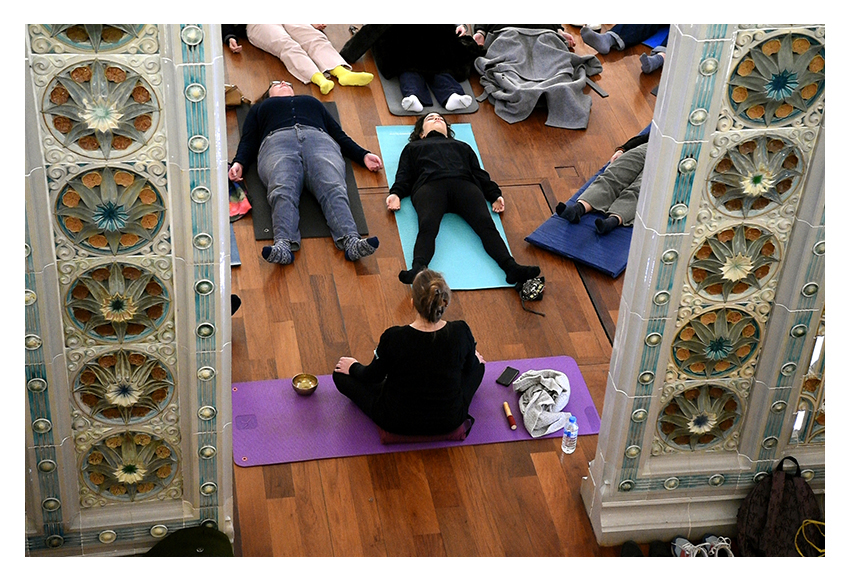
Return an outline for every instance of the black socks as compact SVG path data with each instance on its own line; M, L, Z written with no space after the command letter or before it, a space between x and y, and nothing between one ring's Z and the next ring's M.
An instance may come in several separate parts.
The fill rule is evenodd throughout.
M581 218L586 212L584 205L577 202L570 202L566 203L558 203L555 210L556 214L574 224L579 222ZM604 218L596 218L595 223L597 232L602 235L607 234L620 225L619 217L613 215L609 215Z
M398 277L401 282L405 284L412 284L417 274L424 269L425 269L426 265L421 265L415 262L414 262L410 270L403 270L399 272Z
M518 283L522 283L540 275L540 268L537 266L526 266L517 264L512 258L511 264L504 268L506 275L506 282L513 285Z
M615 228L620 225L619 218L614 215L609 215L605 218L597 218L595 222L597 232L602 235L607 234Z
M560 202L556 207L556 213L563 218L567 219L570 223L578 223L580 219L586 212L584 205L577 202L570 202L566 204Z

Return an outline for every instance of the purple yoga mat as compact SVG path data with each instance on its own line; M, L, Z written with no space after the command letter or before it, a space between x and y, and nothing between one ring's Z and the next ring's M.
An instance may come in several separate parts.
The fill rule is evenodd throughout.
M381 443L376 425L347 398L337 391L330 375L320 376L318 389L308 397L297 395L291 387L291 378L232 384L233 450L235 464L243 467L309 460L466 445L525 440L532 438L524 427L518 405L518 396L512 388L497 384L495 380L508 365L521 371L551 369L564 372L570 380L570 399L565 409L577 417L580 435L599 434L600 419L576 362L567 355L533 359L487 362L482 382L468 411L477 420L465 441L447 441L385 445ZM503 410L503 401L508 402L518 426L516 430L510 429ZM560 437L560 430L556 432L543 438Z

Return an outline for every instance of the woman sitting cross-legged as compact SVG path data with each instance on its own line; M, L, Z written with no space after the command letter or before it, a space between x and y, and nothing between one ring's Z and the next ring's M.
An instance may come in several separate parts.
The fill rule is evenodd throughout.
M467 419L470 403L482 380L485 369L484 360L476 350L476 343L468 324L463 321L447 321L442 318L451 298L451 291L440 273L426 269L418 274L412 285L412 302L416 312L415 320L408 325L391 327L383 332L371 363L365 366L349 356L340 358L334 370L333 379L338 391L350 399L383 430L398 435L441 435L454 431Z
M400 199L409 196L418 216L418 232L414 247L412 268L399 273L399 280L410 285L418 272L427 267L435 252L435 242L443 216L450 212L460 215L481 239L485 250L506 274L506 281L511 284L522 283L539 275L540 267L519 265L512 256L494 223L486 203L490 203L494 212L501 213L505 207L500 188L480 166L475 151L466 143L455 139L449 123L437 112L418 118L409 138L409 142L402 151L394 183L386 200L388 211L400 210Z

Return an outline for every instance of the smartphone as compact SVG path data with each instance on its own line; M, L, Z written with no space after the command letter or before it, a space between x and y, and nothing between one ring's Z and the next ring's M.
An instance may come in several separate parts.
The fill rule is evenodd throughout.
M519 370L509 366L507 366L500 376L496 380L497 383L505 386L509 386L516 378L519 374Z

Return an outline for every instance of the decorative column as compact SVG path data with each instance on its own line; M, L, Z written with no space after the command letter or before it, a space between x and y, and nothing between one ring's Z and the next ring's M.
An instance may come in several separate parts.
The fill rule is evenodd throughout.
M225 120L220 30L210 25L100 24L58 25L31 24L26 29L26 292L25 378L27 427L26 555L90 555L142 553L173 530L200 524L232 534L232 487L230 423L230 242L227 203Z
M824 492L824 172L825 27L819 26L717 25L671 25L668 53L659 90L615 338L597 452L582 483L582 495L600 545L616 545L630 539L642 542L682 535L696 541L706 533L733 534L741 499L787 454L798 458L815 492Z

